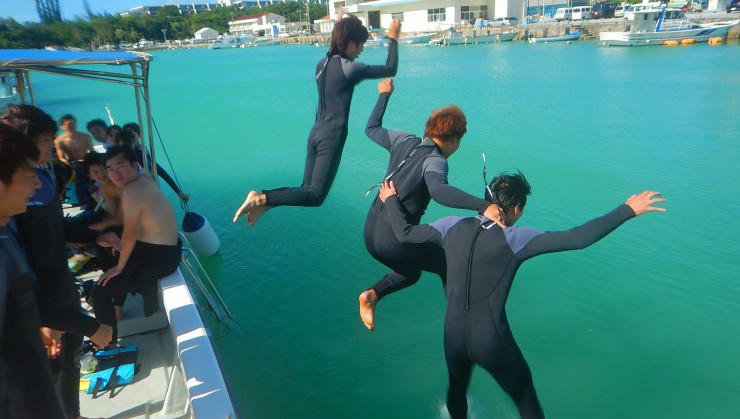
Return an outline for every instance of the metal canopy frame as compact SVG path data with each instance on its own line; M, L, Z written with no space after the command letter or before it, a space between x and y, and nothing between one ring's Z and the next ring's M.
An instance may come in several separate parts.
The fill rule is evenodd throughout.
M52 74L110 83L133 87L139 127L146 127L139 139L143 151L144 170L156 179L157 169L154 146L153 124L151 113L149 82L149 65L153 58L150 54L132 52L110 53L31 50L0 50L0 72L11 72L15 74L17 91L20 95L22 103L36 104L35 96L30 78L30 72ZM118 69L128 67L131 73L123 71L91 70L90 66L100 67L104 65Z

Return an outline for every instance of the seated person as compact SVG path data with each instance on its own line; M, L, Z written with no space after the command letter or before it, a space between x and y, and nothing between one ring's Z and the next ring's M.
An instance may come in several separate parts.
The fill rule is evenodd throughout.
M120 209L120 203L122 190L113 183L108 176L105 165L105 155L97 152L90 152L83 160L83 165L89 177L97 183L98 187L96 191L92 193L92 197L95 202L95 207L92 211L91 218L92 222L87 225L97 231L101 232L111 227L122 225L122 217Z
M143 159L144 157L139 142L139 128L138 124L132 123L124 124L125 128L117 134L114 143L118 145L130 145L136 152L137 160L142 169L144 164ZM179 187L176 181L157 163L157 175L163 179L184 203L189 202L189 195L185 194ZM147 165L151 165L151 158L147 152ZM152 167L148 166L150 172L152 171Z
M94 119L89 121L86 126L88 131L94 140L99 143L103 145L106 149L112 145L112 144L108 142L107 130L108 126L102 119Z
M115 139L117 135L121 130L122 132L122 127L114 124L106 128L106 136L107 134L106 144L108 144L108 147L106 149L113 145L117 144L116 143Z
M138 292L143 295L145 315L151 316L158 308L158 280L177 270L181 257L181 246L174 210L150 176L139 174L139 166L133 148L126 146L113 146L106 152L106 167L110 178L114 184L122 189L121 208L123 215L123 232L119 240L113 232L102 236L98 241L103 245L108 245L119 253L118 264L102 274L92 292L91 304L100 323L111 325L114 331L112 343L115 344L117 339L117 323L114 307L113 298L122 294Z
M628 198L625 203L605 215L567 231L549 231L512 227L523 213L530 190L530 185L521 173L504 174L495 178L486 188L485 199L499 206L501 217L495 221L482 217L447 217L430 224L410 225L404 218L392 183L383 185L380 195L392 221L394 232L399 240L406 243L429 243L442 244L445 249L447 265L447 280L445 291L448 300L444 328L444 346L449 378L446 406L452 419L466 418L468 408L466 394L474 364L480 365L492 375L515 403L522 418L530 419L545 418L536 394L530 370L511 332L505 310L506 302L517 271L523 262L543 254L586 248L609 234L629 219L653 211L666 211L651 205L665 201L658 192L646 191Z

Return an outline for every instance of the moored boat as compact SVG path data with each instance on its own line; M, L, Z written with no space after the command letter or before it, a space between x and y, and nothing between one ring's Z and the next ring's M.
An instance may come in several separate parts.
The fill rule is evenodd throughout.
M579 40L581 35L583 34L583 31L577 31L569 34L566 34L562 36L548 37L541 38L531 37L527 40L531 43L546 43L553 42L574 41Z
M454 45L466 45L470 44L493 43L512 41L516 36L518 32L514 32L495 34L477 36L474 34L470 37L458 32L455 32L449 36L442 38L433 39L429 41L429 45L441 46Z
M731 28L740 22L736 20L727 22L714 22L706 24L696 24L691 22L675 23L664 27L665 9L653 9L635 12L635 18L630 31L620 32L601 32L600 40L603 45L614 46L644 46L680 44L685 40L692 40L696 42L706 42L711 38L724 37Z

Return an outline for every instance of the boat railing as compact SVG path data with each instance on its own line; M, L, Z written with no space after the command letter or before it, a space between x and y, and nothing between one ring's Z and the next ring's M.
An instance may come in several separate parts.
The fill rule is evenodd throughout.
M187 273L190 281L196 285L208 303L209 307L220 321L224 323L231 324L236 323L229 309L213 283L210 277L196 255L186 237L180 232L181 239L184 244L181 265Z

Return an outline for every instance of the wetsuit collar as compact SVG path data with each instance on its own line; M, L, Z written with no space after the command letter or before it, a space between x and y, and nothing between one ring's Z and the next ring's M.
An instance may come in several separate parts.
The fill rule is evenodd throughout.
M442 151L442 150L437 143L430 138L425 136L420 144L422 146L432 146L436 148L440 153L441 155Z
M480 223L481 227L485 229L489 229L497 224L495 221L491 220L484 216L480 214L479 214L475 217Z

